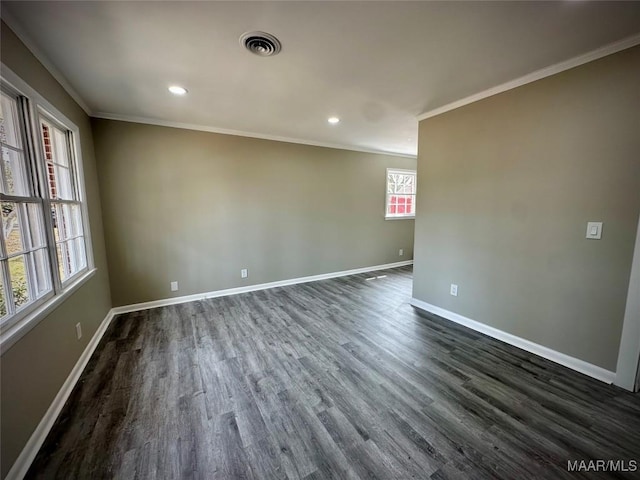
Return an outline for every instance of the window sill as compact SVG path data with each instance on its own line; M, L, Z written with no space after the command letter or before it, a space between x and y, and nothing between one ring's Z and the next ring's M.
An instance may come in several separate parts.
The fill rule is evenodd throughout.
M4 355L7 350L37 325L56 308L65 301L76 291L90 279L98 270L94 268L87 271L66 287L62 293L53 297L35 310L10 327L0 335L0 355Z
M385 220L415 220L415 216L385 216Z

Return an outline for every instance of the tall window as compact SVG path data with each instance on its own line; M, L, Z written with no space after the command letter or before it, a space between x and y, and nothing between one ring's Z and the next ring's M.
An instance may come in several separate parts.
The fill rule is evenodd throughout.
M83 200L81 195L73 134L63 123L31 102L27 97L3 82L1 91L0 128L0 141L2 152L2 164L0 168L0 200L2 231L0 238L0 328L3 333L49 300L64 293L68 286L88 270L87 248L83 223Z
M60 279L64 282L86 267L85 242L82 223L81 204L77 190L72 159L71 132L63 130L45 117L40 117L40 123L41 137L45 163L45 174L48 193L51 203L51 215Z
M385 218L389 219L400 218L415 218L416 172L412 170L387 169L386 190L386 203Z

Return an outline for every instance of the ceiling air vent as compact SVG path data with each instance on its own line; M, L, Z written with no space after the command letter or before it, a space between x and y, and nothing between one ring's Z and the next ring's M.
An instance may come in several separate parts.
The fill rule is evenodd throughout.
M281 49L281 45L278 39L272 35L264 32L255 31L257 32L250 32L243 34L240 38L240 44L252 53L261 56L266 57L275 55L279 53Z

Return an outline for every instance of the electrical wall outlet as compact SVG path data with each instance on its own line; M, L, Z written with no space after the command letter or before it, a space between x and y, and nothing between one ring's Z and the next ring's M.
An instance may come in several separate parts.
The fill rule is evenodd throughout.
M247 278L248 276L248 269L241 269L241 278Z
M399 249L399 253L398 254L399 256L403 256L404 254L404 253L403 249Z
M458 296L458 285L455 284L451 284L450 289L450 294L453 296Z
M603 222L588 222L587 227L586 238L589 239L597 239L597 240L601 239L602 234Z
M171 281L170 284L171 291L178 291L179 289L178 285L178 281Z
M75 327L76 329L76 333L78 341L82 336L82 332L81 323L77 323Z

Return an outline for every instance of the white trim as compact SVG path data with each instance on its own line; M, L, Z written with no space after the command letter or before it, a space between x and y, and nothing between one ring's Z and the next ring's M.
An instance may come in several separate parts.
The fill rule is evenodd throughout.
M556 74L632 47L640 44L640 34L637 34L604 46L592 51L535 71L521 77L455 101L428 111L417 116L418 121L424 120L495 95Z
M408 260L399 262L385 264L342 271L289 279L265 283L232 288L195 294L140 303L115 307L111 310L116 314L126 313L160 307L225 296L233 295L285 286L322 280L351 275L394 268L413 264L413 260Z
M32 312L12 325L12 326L1 332L0 337L0 351L2 355L41 321L62 303L68 299L71 295L83 285L96 273L97 269L93 268L85 272L70 284L66 286L62 292L53 296Z
M418 309L429 312L514 346L552 361L610 385L615 379L615 373L600 367L562 353L541 345L503 331L455 313L436 306L415 298L411 298L410 304Z
M267 140L327 148L344 150L401 157L416 159L418 155L379 150L362 147L300 139L267 134L263 134L238 130L228 129L202 125L150 118L101 112L95 112L91 116L96 118L144 124L199 131Z
M185 129L276 141L290 143L368 153L403 157L415 159L418 155L390 151L386 151L361 147L285 137L267 134L236 130L165 120L103 112L93 112L87 103L77 92L66 78L42 51L25 31L21 25L7 9L2 9L2 18L5 22L26 47L82 109L89 116L98 118Z
M413 175L414 179L414 191L417 187L417 169L409 169L387 168L385 178L385 205L384 216L385 220L404 220L406 219L415 220L416 200L416 193L410 194L408 195L413 195L413 204L414 212L412 215L404 214L389 214L389 198L395 194L391 193L388 193L389 185L389 175L395 173ZM396 195L406 195L408 194L399 193Z
M1 17L24 45L44 67L61 86L73 99L87 115L91 116L91 110L88 105L84 100L71 85L71 84L42 51L25 31L20 24L5 7L2 11Z
M56 285L56 274L52 271L52 280L55 286L55 296L51 299L6 330L0 329L0 355L9 348L36 325L49 313L90 278L95 272L92 241L88 211L88 203L86 199L82 152L80 142L80 132L79 127L47 100L41 94L22 79L3 63L0 62L0 80L18 93L25 96L29 101L30 118L26 119L31 125L34 132L39 132L38 117L43 111L49 116L53 117L55 121L71 131L74 138L75 157L74 162L77 169L77 186L82 204L83 226L85 242L85 252L87 259L87 266L83 273L78 274L70 283L63 285ZM40 167L45 163L42 157L42 146L38 147L39 140L35 139L36 143L35 148L36 162ZM48 229L47 234L50 249L53 244L53 231ZM44 206L48 205L47 197L44 197ZM37 174L42 176L42 171Z
M617 364L615 384L625 389L633 392L638 390L638 378L640 378L640 367L639 363L640 357L640 219L639 217L632 262L627 297Z
M76 363L43 417L27 442L5 478L5 480L18 480L24 478L34 459L54 424L63 407L80 377L87 364L107 329L114 316L113 310L110 310L107 315L103 320Z
M361 147L285 137L267 134L221 128L216 127L143 117L102 112L93 112L89 106L60 71L37 46L20 24L6 9L2 10L2 18L5 22L27 48L63 88L89 116L97 118L177 128L261 139L290 143L368 153L403 157L415 159L418 155L380 150Z
M390 167L386 169L387 174L389 174L389 172L395 172L403 174L412 174L416 176L417 178L417 170L415 169L410 169L396 168Z

